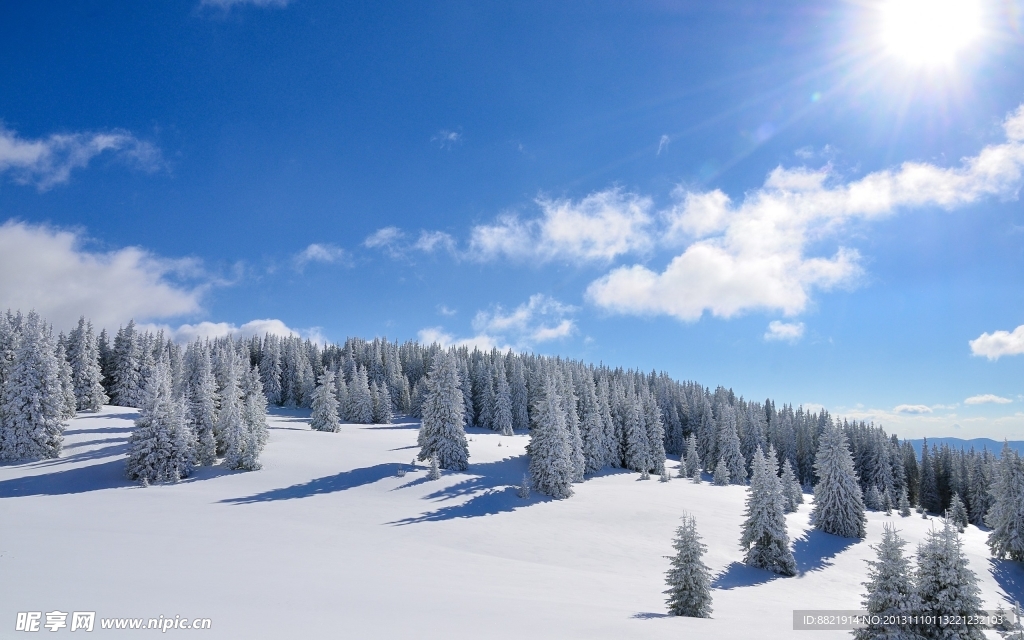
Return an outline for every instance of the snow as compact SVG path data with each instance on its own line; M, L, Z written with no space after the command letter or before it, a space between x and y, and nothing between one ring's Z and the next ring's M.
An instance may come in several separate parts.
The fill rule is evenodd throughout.
M515 494L527 468L525 435L507 436L470 428L470 467L465 473L444 472L440 480L426 482L427 465L408 466L416 451L417 423L399 418L391 425L342 425L340 433L310 431L307 411L273 410L262 471L245 473L205 466L180 484L140 487L124 479L124 457L136 410L107 406L98 414L80 414L70 422L61 459L0 466L0 636L12 630L18 611L97 611L97 617L210 617L214 625L207 638L324 638L357 637L477 638L751 638L790 638L793 609L859 609L872 544L880 541L883 523L895 522L912 553L936 520L869 512L867 540L843 539L807 529L811 498L786 520L799 573L790 579L744 566L739 543L746 487L638 480L638 473L609 472L574 486L573 498L553 501L535 491L524 501ZM712 619L667 617L663 594L673 538L684 510L694 515L714 580ZM965 549L988 608L1024 596L1024 573L1018 563L990 560L983 532L970 525L964 535ZM849 638L848 632L818 632L808 638Z

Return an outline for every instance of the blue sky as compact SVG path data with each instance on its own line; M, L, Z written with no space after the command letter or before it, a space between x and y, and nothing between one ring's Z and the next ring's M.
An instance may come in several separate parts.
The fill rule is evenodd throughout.
M668 373L756 398L827 407L837 415L873 420L904 436L1024 437L1024 327L1024 222L1019 195L1024 165L1024 43L1021 0L980 0L978 35L956 52L923 49L911 34L885 32L885 13L897 0L850 2L339 3L310 0L246 2L20 3L0 8L0 262L0 303L38 310L62 327L83 313L112 328L131 318L187 336L274 329L340 341L349 335L507 346Z

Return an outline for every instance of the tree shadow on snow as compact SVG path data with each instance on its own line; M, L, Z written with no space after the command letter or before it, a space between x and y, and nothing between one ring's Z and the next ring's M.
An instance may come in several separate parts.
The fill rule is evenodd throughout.
M67 495L127 486L132 485L125 476L125 463L123 459L115 459L107 462L57 471L50 473L27 476L0 481L0 498L6 498L39 495Z
M822 532L816 529L809 529L799 538L794 541L793 552L797 565L798 575L820 570L832 565L832 560L835 556L862 540L842 537Z
M376 430L419 430L420 426L416 423L409 423L405 424L373 425L355 425L341 424L343 428L347 426L355 426L363 429Z
M384 463L373 466L346 471L330 476L321 477L308 482L272 490L244 497L224 499L221 503L248 504L272 501L297 499L347 490L374 483L384 478L396 476L399 468L408 467L408 464L392 463Z
M406 525L425 522L492 515L552 500L550 497L534 492L526 499L518 497L518 488L528 468L528 457L523 455L488 463L471 464L467 471L455 474L466 478L454 484L441 488L425 497L425 499L440 502L469 497L465 501L440 508L417 516L388 523L394 525ZM425 477L408 483L399 489L428 482Z
M733 562L722 572L713 579L711 585L713 589L729 590L740 587L748 587L766 583L781 578L778 574L762 569L751 567L740 562Z
M642 612L637 612L630 617L633 619L656 619L672 617L671 614L664 613Z
M1015 602L1024 602L1024 563L1009 560L989 558L990 571L999 586L1005 594L1005 600L1011 604Z
M79 412L76 416L76 420L104 419L109 420L124 420L135 421L139 416L139 411L130 412L111 414L85 413Z
M37 468L41 467L44 468L61 465L69 463L74 463L111 457L122 457L127 455L128 449L127 439L123 439L123 441L119 442L107 440L103 442L112 443L105 446L76 453L68 453L68 449L73 447L66 448L59 458L43 460L36 463Z
M84 434L104 434L129 433L135 430L134 426L130 427L115 427L91 429L68 429L64 431L64 435L68 436Z

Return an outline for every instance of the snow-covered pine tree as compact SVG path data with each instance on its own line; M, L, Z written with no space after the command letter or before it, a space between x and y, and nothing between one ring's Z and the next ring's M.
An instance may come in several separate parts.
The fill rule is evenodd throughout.
M144 351L137 333L133 319L127 325L119 330L114 340L112 357L113 363L111 397L113 404L120 406L137 407L141 404L142 399L143 377L142 371Z
M660 473L664 470L666 459L664 440L665 435L662 414L654 395L645 386L639 396L647 435L649 466L650 470Z
M358 364L356 371L348 390L348 405L345 411L347 422L359 424L371 424L373 417L373 405L366 371Z
M224 463L228 468L249 471L259 470L262 466L260 456L268 439L267 414L267 401L263 391L258 367L247 368L244 363L240 363L243 370L240 387L241 395L240 403L241 409L237 426L228 433L228 443Z
M818 529L826 533L851 538L863 538L866 534L866 519L861 491L854 467L853 460L841 427L830 423L821 436L814 466L819 481L814 490L815 498L810 521Z
M741 452L739 439L736 426L735 413L731 407L726 407L718 432L718 450L720 457L720 462L724 461L729 473L729 482L733 484L745 484L747 480L747 474L745 462Z
M677 469L677 478L689 478L690 476L687 466L686 455L681 456L679 465Z
M1017 562L1024 561L1024 464L1019 455L1004 442L992 488L994 501L986 517L986 524L992 528L987 541L993 556L1000 558L1008 557Z
M947 520L941 529L929 531L925 542L919 546L916 581L916 593L918 601L916 612L926 620L916 629L923 638L967 640L981 640L985 637L979 625L961 624L934 625L934 620L944 618L953 622L982 614L982 605L976 576L970 568L963 552L961 541L954 525Z
M699 482L703 469L699 455L697 442L695 434L691 433L688 437L686 443L686 465L688 472L695 481Z
M441 474L439 465L438 461L438 457L435 453L430 456L430 462L429 469L427 477L430 480L436 480L440 478Z
M503 364L498 364L494 366L495 388L493 423L494 430L505 436L513 435L513 420L511 390L505 374L505 368Z
M720 458L718 463L715 468L713 475L713 481L715 485L722 486L726 485L730 483L730 474L728 466L724 459L725 458Z
M345 408L348 402L348 388L343 374L339 372L335 372L335 397L338 404L338 408L339 420L345 421Z
M752 472L746 502L746 518L741 539L741 547L746 551L744 562L750 566L768 570L782 575L791 576L796 574L796 562L790 549L785 516L785 499L782 492L782 486L776 470L774 455L767 459L759 447L755 452L752 464Z
M142 405L128 444L128 454L126 462L126 474L129 479L140 481L144 485L162 482L176 482L190 474L194 465L194 448L193 435L185 420L185 409L182 400L173 397L169 364L164 360L155 362L152 375L147 378Z
M2 421L0 428L0 454L6 460L27 460L58 457L61 451L66 422L64 416L64 401L53 337L33 310L26 315L21 325L20 335L14 340L13 357L0 400L0 414Z
M262 382L268 403L279 406L283 403L281 378L282 374L280 343L278 337L267 334L265 341L265 348L259 364Z
M570 440L565 421L563 403L557 392L557 387L552 374L548 373L538 394L532 412L533 425L527 451L530 457L529 467L532 487L538 491L558 499L569 498L573 492L572 485L574 473Z
M241 433L242 395L240 384L240 377L242 373L242 364L232 348L223 348L219 350L218 362L219 376L221 380L221 387L216 391L220 402L213 434L216 442L216 451L218 455L225 455L230 443L236 438L236 432Z
M870 485L864 495L865 508L875 511L881 510L882 506L882 497L876 485Z
M371 394L373 398L373 424L391 424L393 419L393 405L388 386L386 384L382 384L377 387L375 394L371 388Z
M947 511L947 518L957 527L959 532L962 533L968 524L968 516L966 506L958 493L953 495L949 509Z
M582 442L582 447L585 463L585 473L593 473L603 468L607 463L607 445L604 441L605 437L605 430L596 393L596 387L592 375L585 371L580 382L580 401L582 412L580 427Z
M58 365L58 375L60 382L62 398L62 416L65 420L69 420L75 417L77 404L71 367L67 359L67 339L62 333L56 342L55 349L55 355Z
M855 640L920 640L912 625L904 622L899 617L914 615L917 611L917 599L910 568L910 560L902 554L906 542L898 536L895 528L887 524L884 528L881 543L872 546L877 555L875 560L868 560L868 581L862 584L867 588L862 603L872 618L865 627L853 631Z
M81 411L99 411L108 400L102 385L102 372L100 364L100 356L96 337L91 323L87 323L83 315L76 327L69 336L69 359L71 367L77 409Z
M923 441L920 470L919 505L928 511L939 514L942 510L941 497L939 492L935 468L935 461L930 454L927 439Z
M684 513L681 526L677 528L676 535L673 546L676 552L674 556L667 556L671 563L671 567L666 573L666 579L669 589L664 592L668 597L666 601L670 613L679 616L708 618L712 612L712 604L710 568L704 564L702 557L707 549L697 531L695 517Z
M339 431L338 405L336 396L335 373L329 370L321 375L313 395L312 410L310 421L310 426L313 430L331 432Z
M522 499L526 499L529 498L530 492L530 485L528 475L524 474L520 485L517 491L517 496Z
M197 340L187 346L183 362L184 374L183 384L186 407L186 421L192 431L195 441L195 464L206 466L215 464L217 455L217 445L214 433L217 422L217 392L209 350Z
M459 471L467 469L469 453L464 427L464 400L456 357L453 353L440 352L436 356L427 381L427 395L424 401L423 412L419 436L420 451L419 460L425 460L433 455L437 456L439 465L443 468Z
M786 506L786 512L793 512L797 511L799 505L803 503L803 493L802 488L794 473L791 465L788 459L783 461L782 474L780 479L785 500Z
M529 417L528 413L529 407L528 395L525 372L521 357L513 357L509 381L511 406L514 430L525 431L529 429Z
M911 514L911 506L909 500L907 496L907 490L903 489L900 495L898 506L899 513L901 517L909 517Z
M625 442L626 468L633 471L648 472L651 467L651 458L647 430L644 423L641 402L631 387L627 392L625 399L623 425Z

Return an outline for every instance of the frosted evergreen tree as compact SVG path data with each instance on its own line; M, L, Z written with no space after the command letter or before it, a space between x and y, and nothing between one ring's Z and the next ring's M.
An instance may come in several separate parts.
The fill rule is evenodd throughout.
M27 460L58 457L61 451L66 422L64 416L64 400L59 375L59 367L55 353L55 343L38 315L34 311L27 314L21 327L20 336L14 341L13 356L0 399L0 415L3 419L0 428L0 454L6 460Z
M607 451L609 446L605 441L605 430L596 393L596 386L592 376L583 374L580 389L580 401L582 412L580 427L582 443L582 450L585 462L585 473L593 473L603 468L607 462Z
M790 577L796 574L796 562L790 549L785 517L785 500L773 457L766 459L759 447L754 455L750 482L746 503L745 519L740 545L746 551L744 562L750 566L767 570Z
M695 434L691 433L687 438L686 453L686 466L688 471L695 480L695 482L699 482L703 468L700 460L697 442Z
M493 420L494 430L505 436L513 435L513 420L511 390L505 374L505 368L502 364L494 367L494 375L496 380L495 389Z
M663 463L661 471L659 477L659 482L668 482L672 479L668 472L667 468Z
M391 424L393 420L393 405L388 386L382 383L377 389L375 393L370 393L373 397L373 424Z
M942 509L941 499L938 488L938 483L934 465L935 461L929 452L927 439L925 439L922 446L922 454L920 472L919 504L927 511L935 513L940 513Z
M62 334L56 342L55 358L58 364L58 376L60 383L62 399L62 416L65 420L69 420L75 417L77 404L71 367L67 359L66 339Z
M439 465L438 461L438 457L435 453L430 456L430 464L427 478L430 480L436 480L440 478L441 474Z
M220 404L214 429L214 435L216 443L216 450L218 455L225 455L230 443L235 440L241 431L242 407L242 391L240 385L240 375L242 371L242 364L238 359L233 349L221 349L219 360L220 364L219 368L222 381L218 393Z
M335 397L338 404L338 412L340 420L345 420L345 408L348 402L348 387L345 381L344 375L339 372L335 372Z
M724 459L725 458L720 458L713 474L713 481L715 485L724 486L730 483L730 474L728 466Z
M97 412L109 401L102 386L102 374L98 344L92 325L81 317L77 327L69 335L69 351L68 356L71 367L77 410Z
M1024 463L1016 452L1010 449L1008 444L1004 443L992 489L994 502L986 517L986 524L992 529L986 542L995 558L1009 558L1015 561L1024 561Z
M687 466L686 455L681 456L679 465L677 469L677 478L689 478L690 474Z
M982 614L982 605L976 576L970 568L963 552L961 541L953 524L947 520L941 529L929 531L925 542L918 549L918 562L916 580L916 592L918 600L917 613L927 618L933 616L955 620ZM916 631L924 638L967 640L981 640L985 636L978 625L957 624L921 624Z
M881 510L882 506L882 497L876 485L870 485L864 495L865 508L876 511Z
M529 467L532 487L538 491L558 499L569 498L573 492L572 485L574 474L570 439L566 426L562 401L557 392L557 386L552 376L548 374L539 393L532 413L533 425L527 451L530 457Z
M283 403L281 378L282 374L281 359L278 337L268 335L266 339L266 348L259 363L261 378L268 404L279 405Z
M901 517L909 517L911 514L911 506L908 498L906 489L903 489L900 495L900 499L898 505L899 513Z
M424 401L422 421L418 440L421 448L419 456L419 460L425 460L436 454L440 467L461 472L467 468L469 453L464 427L464 401L459 372L455 355L441 352L437 354L427 380L427 395Z
M954 494L952 498L950 506L947 512L947 518L957 527L959 532L962 533L968 524L968 516L966 507L959 494Z
M528 410L529 406L528 395L525 373L521 358L517 357L512 359L511 373L509 382L511 406L513 421L513 429L519 431L525 431L529 429L529 419Z
M724 461L729 473L729 482L736 484L745 484L747 479L745 461L741 452L740 443L736 427L735 414L731 408L727 408L718 432L718 449L720 462Z
M524 474L521 483L518 488L517 492L517 496L522 499L528 499L530 495L530 487L529 480L527 474Z
M195 438L195 464L206 466L214 464L217 456L217 443L214 434L217 423L217 405L218 401L216 383L212 370L212 365L209 350L196 340L187 346L184 361L184 383L186 410L186 420Z
M666 454L664 443L665 434L661 411L653 394L645 388L640 395L641 409L647 434L648 448L648 468L659 473L665 468Z
M113 403L119 406L138 407L142 400L143 376L142 371L144 352L133 319L127 326L119 329L114 341L112 357L113 363L111 396Z
M626 468L633 471L646 472L651 468L652 460L650 454L647 430L643 420L642 410L639 398L630 390L625 398L624 414L625 460Z
M830 424L821 436L814 465L819 481L814 490L815 498L811 516L811 524L823 532L850 538L863 538L866 534L866 519L861 491L854 467L852 456L841 428Z
M173 398L169 368L166 362L156 362L152 376L147 379L143 402L133 431L129 439L125 473L129 479L141 481L144 485L163 482L176 482L190 474L193 467L193 451L192 434L185 421L185 409L181 400Z
M224 461L226 468L250 471L259 470L262 466L260 456L268 439L267 414L267 401L262 388L258 367L247 368L241 363L244 372L241 378L240 416L236 426L227 433L227 448Z
M786 512L794 512L798 510L798 506L803 503L803 493L802 488L794 473L791 465L788 459L783 461L782 474L780 479L785 500L786 506Z
M366 371L359 365L348 389L348 403L345 413L347 422L359 424L371 424L373 419L373 404Z
M855 640L919 640L920 636L915 631L913 625L899 621L901 616L911 616L917 613L918 605L909 559L904 556L903 549L906 543L891 525L885 525L881 543L871 546L876 552L876 560L868 560L868 581L862 584L867 588L861 603L872 617L866 626L853 632Z
M664 592L668 597L666 601L670 614L681 616L707 618L712 614L712 603L710 569L701 559L707 549L697 531L695 519L690 514L684 514L682 526L678 527L673 545L676 555L667 557L671 563L671 567L666 574L666 579L669 589Z
M331 432L339 432L338 402L335 393L335 373L329 370L320 376L313 398L310 426L313 430Z

